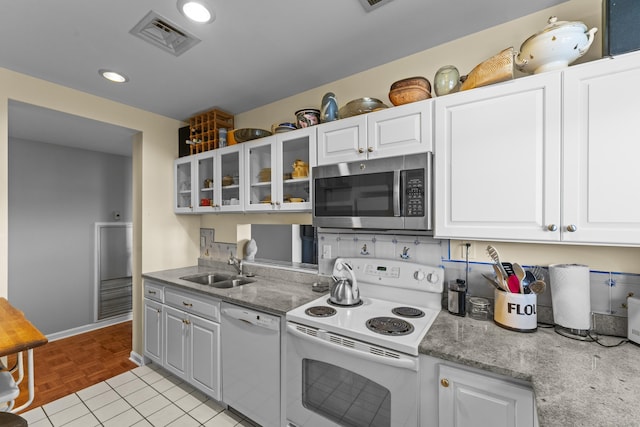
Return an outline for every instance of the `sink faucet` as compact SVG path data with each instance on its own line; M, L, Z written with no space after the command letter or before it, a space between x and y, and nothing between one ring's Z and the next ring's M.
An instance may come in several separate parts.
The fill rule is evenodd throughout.
M239 275L243 275L243 264L241 259L237 258L231 252L228 262L229 265L233 265L236 269Z

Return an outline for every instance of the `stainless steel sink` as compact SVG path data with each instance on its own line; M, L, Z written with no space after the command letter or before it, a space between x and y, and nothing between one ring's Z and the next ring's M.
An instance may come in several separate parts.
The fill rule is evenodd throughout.
M220 288L230 288L252 283L254 280L245 277L219 273L213 273L202 273L188 276L180 277L180 279L199 284Z
M201 273L193 275L181 277L180 279L189 281L195 283L206 285L212 285L218 282L229 280L233 277L230 275L218 273Z
M254 280L242 277L240 278L236 278L223 281L214 283L212 286L218 288L231 288L244 285L250 283L254 282Z

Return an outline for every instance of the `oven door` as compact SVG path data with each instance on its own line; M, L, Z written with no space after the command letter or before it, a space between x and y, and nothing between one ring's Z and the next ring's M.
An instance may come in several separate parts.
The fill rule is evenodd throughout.
M391 427L409 426L414 427L418 424L418 358L363 343L324 331L288 322L287 327L287 349L286 418L289 427L362 426Z

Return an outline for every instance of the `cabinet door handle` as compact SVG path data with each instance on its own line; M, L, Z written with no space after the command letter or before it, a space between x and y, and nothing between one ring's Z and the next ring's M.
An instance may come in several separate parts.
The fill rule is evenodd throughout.
M279 206L280 204L280 202L278 201L274 203L276 204L275 205Z
M374 150L374 148L372 147L368 147L367 150L369 152L373 152Z
M576 232L577 230L577 226L573 224L569 224L571 225L568 225L566 229L567 229L568 232Z
M183 300L183 305L187 307L192 307L192 303L184 302Z
M449 386L449 382L448 379L444 378L443 377L440 381L441 385L446 388L447 387Z
M364 149L362 148L358 148L357 152L361 154L364 153Z
M156 291L150 290L148 290L148 293L154 295L156 294Z
M548 230L551 231L557 231L557 225L555 224L549 224L547 227Z
M183 324L188 325L190 324L190 320L188 319L184 319L182 320Z

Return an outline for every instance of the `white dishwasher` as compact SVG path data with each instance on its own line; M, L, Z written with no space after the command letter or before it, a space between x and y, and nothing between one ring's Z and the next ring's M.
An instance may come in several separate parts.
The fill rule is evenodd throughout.
M222 398L223 402L264 427L278 427L280 423L281 400L280 393L280 317L223 302L221 310L222 386Z

